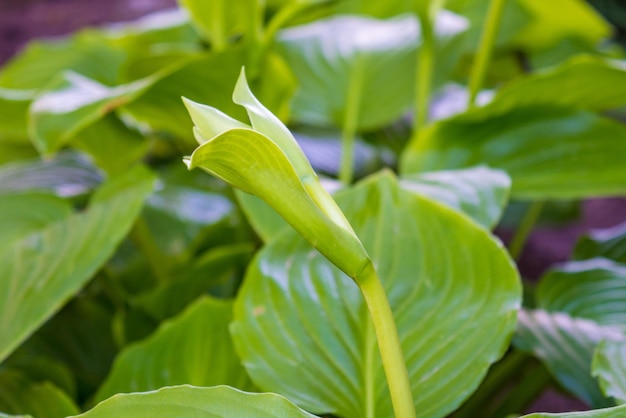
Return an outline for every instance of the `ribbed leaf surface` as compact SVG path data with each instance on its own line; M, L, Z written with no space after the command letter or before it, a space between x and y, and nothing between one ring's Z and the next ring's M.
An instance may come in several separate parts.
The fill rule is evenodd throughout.
M231 418L235 417L274 418L315 418L314 416L303 411L283 397L274 394L264 393L247 393L225 386L205 388L185 385L165 388L151 392L116 395L102 402L91 410L78 416L82 418L155 418L178 418L183 417L206 418Z
M0 362L89 280L96 271L112 254L133 223L145 198L152 189L152 176L144 170L132 170L124 176L108 184L95 195L89 208L82 213L74 214L44 227L13 243L0 256L0 343Z
M547 312L543 310L522 310L519 315L517 333L513 343L519 348L532 353L543 361L547 368L564 387L588 403L596 407L607 406L611 404L601 393L596 380L591 377L591 365L593 353L596 346L601 340L621 340L625 338L621 330L614 326L602 326L593 321L580 318L574 318L565 313L557 312Z
M517 274L501 244L467 218L440 204L401 189L391 174L382 174L341 195L338 201L372 257L382 279L394 312L407 362L417 409L421 417L441 417L453 410L474 390L490 364L502 355L514 326L516 310L519 305L520 289ZM235 306L235 318L232 328L235 344L252 379L260 388L283 394L307 410L347 417L385 417L393 415L374 333L366 308L356 285L294 233L288 230L261 251L249 269Z
M622 341L605 341L599 344L594 357L592 367L592 373L598 380L604 394L615 399L620 404L626 404L626 342Z
M574 252L574 257L578 259L583 259L595 257L603 257L617 261L617 262L626 264L626 222L608 229L592 231L587 235L582 237L576 245Z

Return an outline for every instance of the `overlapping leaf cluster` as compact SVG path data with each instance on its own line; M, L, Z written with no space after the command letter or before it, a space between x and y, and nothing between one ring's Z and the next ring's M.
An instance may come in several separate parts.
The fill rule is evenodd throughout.
M423 1L314 0L226 1L179 0L179 8L103 29L88 29L59 40L34 41L0 70L0 416L84 417L199 416L311 417L315 414L345 417L387 417L393 413L372 324L356 284L338 269L353 262L344 255L362 245L378 271L395 316L417 410L422 417L498 417L521 412L546 386L560 387L597 409L574 417L618 417L626 413L626 364L625 324L626 236L622 227L581 238L572 260L550 271L522 304L520 276L510 255L493 232L511 200L576 203L581 198L626 194L625 52L610 41L612 26L583 1L509 0L479 106L467 106L466 86L488 2L475 0ZM334 223L313 223L305 238L326 227L326 241L313 247L295 231L320 205L303 202L320 183L336 194L337 208L328 209L344 229L333 229ZM254 195L263 186L288 210L287 223L263 201L181 164L182 155L192 155L190 166L200 166L214 156L219 151L220 164L234 169L229 182ZM418 76L426 47L435 53L427 108L420 109ZM429 124L414 128L411 114L428 114ZM250 84L232 92L243 66ZM273 171L258 172L262 156ZM224 112L207 123L203 112ZM249 177L234 178L243 163ZM190 119L181 97L189 98Z

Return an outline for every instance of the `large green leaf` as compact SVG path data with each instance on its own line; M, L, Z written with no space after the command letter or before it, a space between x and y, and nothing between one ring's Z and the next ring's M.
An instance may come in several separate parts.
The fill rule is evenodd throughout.
M146 170L136 169L104 186L94 197L87 211L69 216L48 225L13 243L0 257L0 336L0 362L89 280L101 265L107 260L133 223L147 194L151 191L153 178Z
M24 142L28 140L27 125L26 114L31 101L35 95L35 91L31 90L21 90L9 89L0 87L0 111L3 116L0 122L0 142Z
M551 414L553 413L536 413L525 415L520 418L622 418L626 413L626 406L618 406L616 407L580 412L560 413Z
M68 395L49 382L34 382L30 380L17 371L9 370L2 370L0 374L0 411L11 414L30 414L38 418L61 418L79 413L79 409Z
M514 341L515 346L524 351L531 352L541 360L561 385L574 394L595 407L611 406L611 402L603 396L596 380L591 377L591 365L594 351L598 343L604 340L611 340L620 341L625 339L624 335L618 327L612 326L602 326L591 320L580 318L575 318L565 313L540 310L522 310L519 314L518 328Z
M500 111L518 106L530 106L551 104L592 111L602 111L619 107L626 105L626 70L619 62L581 54L555 67L542 71L537 72L509 83L498 91L491 107L494 111Z
M339 16L284 30L279 33L277 46L293 70L300 85L293 102L293 118L297 121L319 126L343 126L347 118L353 119L358 130L371 129L385 125L399 118L413 104L416 54L420 39L418 22L413 15L405 15L386 20L355 16ZM441 67L437 71L437 75L444 75L453 63L446 60L455 55L452 51L458 37L466 28L467 22L461 17L448 13L440 15L436 28Z
M626 223L624 223L613 227L606 229L592 231L587 235L580 238L574 250L574 258L579 259L583 259L597 257L603 257L617 261L617 262L626 264Z
M601 258L582 261L569 262L556 269L552 270L543 277L536 291L536 302L538 307L552 311L566 312L572 316L593 320L600 325L612 325L620 327L626 330L626 266Z
M83 156L72 153L60 153L53 158L43 160L39 158L33 160L14 162L0 166L0 195L22 191L29 191L50 192L62 197L69 197L86 194L102 182L102 176Z
M126 55L121 49L114 47L105 41L100 33L92 30L87 30L76 34L69 38L50 41L38 41L32 42L18 55L2 68L0 72L0 86L13 89L39 89L50 82L55 76L65 71L73 71L108 85L113 85L117 82L121 65Z
M117 108L134 100L142 94L156 79L155 77L139 80L129 84L112 87L107 86L74 72L67 72L53 81L44 91L39 94L30 107L30 114L29 129L35 145L41 153L50 153L56 151L72 139L79 132L108 114Z
M518 276L508 256L499 243L469 219L440 204L401 189L391 174L382 174L365 181L353 190L341 194L338 201L363 242L376 265L393 309L408 368L417 409L422 417L442 417L456 408L476 387L490 366L505 350L514 327L516 311L520 303L520 286ZM234 322L231 329L237 349L253 381L263 390L273 390L286 396L307 410L347 417L392 416L392 409L372 325L357 286L294 232L287 231L264 248L251 265L236 301Z
M167 386L186 384L201 386L229 385L242 389L252 389L251 383L235 352L227 329L232 316L232 302L206 297L202 297L192 304L180 315L166 322L150 337L123 350L118 356L110 374L95 396L96 401L102 400L116 393L148 391Z
M603 341L598 346L596 350L592 365L592 374L597 377L601 388L606 396L614 398L619 404L626 404L626 342L622 341Z
M622 195L626 193L626 174L621 156L626 152L626 129L621 123L586 112L550 106L521 107L498 113L495 102L490 107L476 110L434 124L422 131L408 147L403 156L402 169L403 173L411 173L468 167L481 164L506 171L512 179L512 197L521 199L576 198L606 195Z
M253 0L247 0L234 3L223 0L214 0L210 1L200 0L178 0L179 4L188 11L194 25L207 41L211 43L213 48L219 50L224 49L230 41L245 32L248 27L254 23L255 13L261 10L254 10L259 7L260 2Z
M178 418L183 417L206 418L222 418L243 417L266 418L315 418L314 416L303 411L281 396L267 393L260 394L243 392L226 386L204 388L185 385L165 388L151 392L116 395L102 402L91 410L78 416L82 418L152 418L156 416L160 418Z
M475 167L463 170L438 171L426 173L409 175L402 178L402 186L406 189L439 201L466 214L480 224L490 229L496 225L500 218L506 205L511 182L506 173L486 167Z

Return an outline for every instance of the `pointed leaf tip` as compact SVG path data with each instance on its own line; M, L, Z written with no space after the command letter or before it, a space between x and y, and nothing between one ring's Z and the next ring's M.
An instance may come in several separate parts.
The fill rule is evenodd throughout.
M214 137L230 129L245 128L249 128L249 126L229 116L215 108L207 105L196 102L185 97L182 97L183 102L189 113L191 118L201 135L195 135L197 141L202 144Z

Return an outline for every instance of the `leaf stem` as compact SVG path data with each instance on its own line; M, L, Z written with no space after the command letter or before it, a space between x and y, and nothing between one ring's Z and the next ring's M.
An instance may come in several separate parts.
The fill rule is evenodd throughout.
M545 201L534 201L527 210L518 227L509 245L509 252L514 260L518 260L526 243L531 231L539 217L543 208Z
M395 322L385 291L371 262L356 279L363 295L371 317L378 344L396 418L415 418L416 416L408 372L406 366Z
M428 14L418 13L421 27L423 43L422 46L417 54L415 92L415 107L413 135L416 135L418 131L426 125L428 118L430 94L431 94L433 73L435 57L435 39L432 20Z
M350 79L347 93L345 113L342 128L342 133L341 137L342 143L342 149L339 176L340 181L347 185L351 183L353 179L354 169L354 155L355 139L359 114L359 109L361 97L361 87L363 70L360 59L357 59L355 65L353 73Z
M469 86L469 99L468 106L471 107L475 105L476 98L483 84L488 66L491 59L498 31L506 0L491 0L489 6L486 22L482 34L477 56L470 75Z

